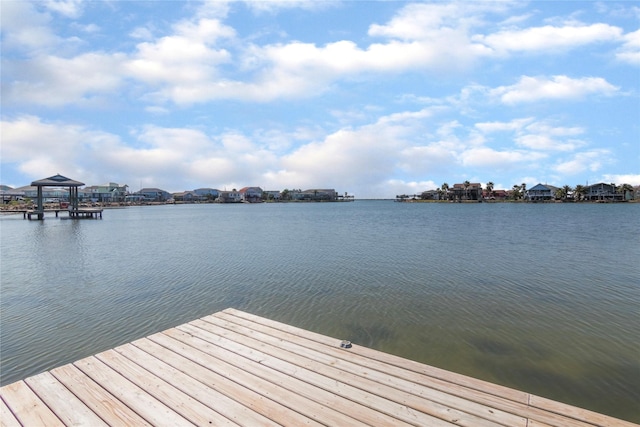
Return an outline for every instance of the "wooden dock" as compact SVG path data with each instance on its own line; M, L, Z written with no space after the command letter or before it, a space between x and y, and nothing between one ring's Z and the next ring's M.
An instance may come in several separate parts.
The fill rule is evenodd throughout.
M97 208L81 208L77 209L57 208L51 208L53 209L37 210L19 210L14 212L23 212L23 218L31 220L34 215L36 219L40 220L44 220L44 214L48 212L55 212L55 217L59 217L59 212L68 212L69 218L73 218L77 219L82 218L98 218L102 219L102 215L103 209Z
M286 425L375 426L513 426L526 427L631 426L635 424L401 358L356 345L344 349L342 341L232 309L231 308L0 388L0 421L2 426L112 425L221 426L231 425L264 426Z

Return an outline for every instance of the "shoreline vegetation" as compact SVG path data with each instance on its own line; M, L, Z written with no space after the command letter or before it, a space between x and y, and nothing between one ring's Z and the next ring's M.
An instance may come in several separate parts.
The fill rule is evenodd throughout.
M467 181L450 186L446 182L434 190L424 191L420 194L408 195L396 195L396 202L421 202L426 201L449 202L544 202L548 203L565 202L594 202L598 203L627 202L634 201L640 192L640 186L633 187L629 184L599 183L588 185L577 185L573 187L567 185L560 187L540 183L528 189L526 183L514 185L511 190L495 189L493 181L486 183L484 189L482 184Z

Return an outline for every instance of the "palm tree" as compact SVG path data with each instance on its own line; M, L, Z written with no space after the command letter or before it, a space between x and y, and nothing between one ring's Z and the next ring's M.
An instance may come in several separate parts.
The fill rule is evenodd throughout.
M491 182L486 183L485 188L486 186L487 193L490 198L491 196L492 198L493 194L494 183L490 181Z
M617 191L622 194L622 200L627 200L627 194L629 193L633 194L634 190L634 188L629 184L625 183L618 187Z
M560 188L558 188L557 190L556 188L555 195L554 193L556 199L564 199L565 195L565 193L564 189Z
M523 199L525 198L526 194L526 183L522 183L520 187L521 189Z
M517 200L520 199L521 195L521 188L520 186L516 184L517 185L513 185L512 190L512 196L513 200Z
M584 197L586 193L586 189L584 186L580 185L576 185L575 189L574 190L574 196L577 202L583 200Z
M467 179L463 184L465 192L465 200L468 200L468 189L470 185L470 183Z
M567 185L566 185L562 187L564 194L564 200L567 200L570 194L573 190L571 186Z
M448 200L449 185L446 182L442 184L441 188L445 195Z

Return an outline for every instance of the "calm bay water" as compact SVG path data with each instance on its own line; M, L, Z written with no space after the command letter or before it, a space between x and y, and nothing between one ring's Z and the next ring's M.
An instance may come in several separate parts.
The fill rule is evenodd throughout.
M640 204L415 204L386 201L357 201L352 203L158 206L105 210L102 220L70 220L49 215L44 221L24 221L21 215L0 215L0 338L1 380L3 385L229 307L235 308L411 359L640 423Z

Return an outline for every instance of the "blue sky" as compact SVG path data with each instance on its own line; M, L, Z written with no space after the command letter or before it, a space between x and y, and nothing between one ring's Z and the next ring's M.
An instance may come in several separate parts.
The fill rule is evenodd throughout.
M194 1L5 1L0 2L2 40L1 184L17 187L58 173L91 185L116 182L131 188L158 187L173 192L205 187L224 189L259 186L266 190L300 188L331 188L363 198L386 198L466 181L495 184L496 189L541 182L559 186L601 182L640 184L640 2L520 1L417 2L317 1L200 2Z

